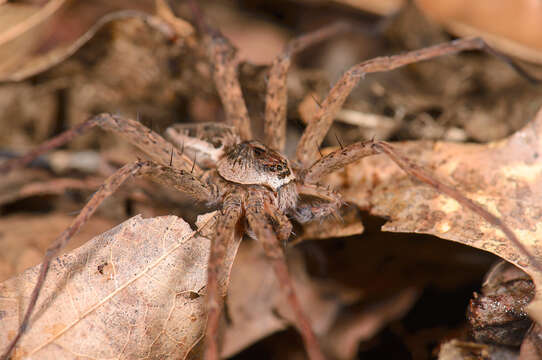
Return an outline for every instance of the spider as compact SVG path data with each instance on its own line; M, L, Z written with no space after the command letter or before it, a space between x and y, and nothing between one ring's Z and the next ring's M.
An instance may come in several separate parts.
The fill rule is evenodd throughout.
M342 204L341 195L318 184L326 175L366 156L385 154L411 176L434 187L438 191L448 195L495 226L499 227L529 260L537 264L504 222L451 187L438 180L396 152L390 144L374 140L358 142L341 148L324 156L319 155L319 148L337 113L354 87L366 74L387 71L409 64L466 50L485 50L504 59L479 38L461 39L394 56L375 58L355 65L334 85L304 132L297 146L296 159L290 160L282 155L286 136L287 74L293 55L311 45L348 30L352 27L343 23L334 24L292 40L274 61L269 69L263 141L254 140L250 121L237 76L237 61L234 48L219 32L207 26L194 3L193 8L208 56L214 67L213 77L226 114L226 124L212 123L174 126L166 130L166 139L135 120L108 114L98 115L50 140L28 154L0 165L0 171L5 172L24 165L41 154L68 141L95 126L122 135L154 160L139 160L121 167L102 184L72 223L46 252L39 276L17 334L1 358L7 359L27 327L52 260L96 210L101 203L131 177L145 176L181 191L196 200L219 210L208 263L206 300L207 316L205 360L219 360L218 329L223 299L218 287L218 274L232 238L247 234L261 243L279 281L282 291L293 309L296 325L303 339L309 358L315 360L326 358L294 291L281 245L291 237L292 220L305 223L337 213ZM518 73L535 81L518 66L505 59Z

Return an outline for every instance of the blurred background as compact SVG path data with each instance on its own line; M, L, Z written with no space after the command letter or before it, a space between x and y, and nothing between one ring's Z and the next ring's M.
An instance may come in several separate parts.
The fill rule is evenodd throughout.
M212 70L191 20L190 8L182 1L127 0L82 2L63 0L0 1L0 159L14 157L102 111L137 119L159 133L173 123L223 121L224 114L211 77ZM312 299L306 301L307 311L323 314L316 318L324 332L326 350L337 359L509 359L517 358L524 334L530 324L525 314L509 321L514 332L497 341L494 336L478 335L465 316L473 291L480 291L486 273L498 258L488 253L426 235L384 233L379 230L385 220L368 214L367 209L350 206L331 230L297 226L298 245L288 250L293 272L306 279ZM199 1L207 17L239 49L239 75L254 128L261 138L267 67L292 38L338 20L354 23L355 30L312 47L295 57L288 79L288 125L287 154L292 154L307 120L342 74L352 66L371 57L391 55L466 36L481 36L494 48L518 62L532 74L542 79L542 1L530 0L415 0L364 0ZM532 85L498 58L478 50L407 66L395 71L367 76L352 92L324 143L326 147L374 138L392 141L416 140L484 143L505 138L530 121L542 103L542 87ZM40 262L44 249L54 240L106 176L125 163L143 156L117 136L95 129L34 162L30 168L0 179L0 280L4 280ZM137 213L148 217L174 213L192 222L205 207L196 209L181 195L139 179L111 197L66 250L75 247ZM257 337L229 322L224 353L234 359L301 359L305 357L299 336L283 319L280 304L270 303L265 309L277 319L260 326ZM258 297L235 282L249 275L233 271L231 289L229 309L247 309ZM512 275L522 287L514 293L513 305L533 295L530 280L521 273ZM145 14L162 18L174 31L141 20ZM490 334L493 325L485 322L475 325ZM239 251L252 251L250 243ZM259 324L257 313L250 321Z

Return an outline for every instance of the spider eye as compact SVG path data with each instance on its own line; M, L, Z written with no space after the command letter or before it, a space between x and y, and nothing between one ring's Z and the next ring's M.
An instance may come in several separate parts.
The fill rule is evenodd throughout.
M264 154L264 149L258 148L259 147L254 147L254 151L255 155L260 156Z
M283 169L281 165L277 165L276 167L277 171L282 171L282 169Z

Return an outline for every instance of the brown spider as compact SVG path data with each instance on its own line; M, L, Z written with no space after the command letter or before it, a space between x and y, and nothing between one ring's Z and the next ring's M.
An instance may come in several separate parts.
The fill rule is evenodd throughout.
M292 161L280 154L285 145L287 92L286 78L292 56L310 45L349 29L347 24L335 24L293 40L274 61L269 71L265 118L265 137L262 143L253 139L250 122L237 77L237 61L234 50L227 40L203 23L201 16L197 16L210 61L214 64L214 80L226 112L227 124L176 125L166 131L167 140L136 121L118 116L101 114L52 139L25 156L0 165L0 171L4 172L26 164L39 155L66 142L96 125L123 136L150 156L154 161L138 161L125 165L108 178L87 203L73 222L47 251L35 286L18 333L6 350L2 358L7 359L27 327L52 260L96 210L99 205L129 178L143 175L184 192L196 200L220 209L209 258L206 302L208 311L205 360L219 359L218 330L222 301L218 283L218 275L231 239L246 233L261 242L279 280L281 287L295 314L296 324L311 359L325 359L309 321L302 310L293 288L288 272L281 243L290 237L293 219L303 223L335 213L341 207L341 199L338 194L317 184L324 176L364 157L382 153L386 154L411 176L430 185L453 198L502 230L531 262L536 263L509 228L498 218L451 187L442 183L400 155L388 143L376 141L357 142L321 157L318 150L337 113L351 91L366 74L387 71L412 63L465 50L480 49L496 54L480 38L461 39L391 57L380 57L360 63L349 69L333 87L303 134L297 147L296 159ZM532 80L522 69L509 62L516 71Z

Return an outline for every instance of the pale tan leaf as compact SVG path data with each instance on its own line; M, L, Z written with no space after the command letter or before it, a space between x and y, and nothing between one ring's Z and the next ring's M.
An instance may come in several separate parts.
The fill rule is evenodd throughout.
M466 0L415 0L416 6L420 8L426 16L436 23L440 24L450 32L461 37L474 36L481 37L495 48L510 55L518 57L531 62L542 63L542 2L529 0L505 0L501 1L487 0L470 1ZM403 8L408 2L404 0L335 0L335 2L365 11L385 16L392 16Z
M95 358L184 358L193 346L200 340L205 323L204 294L209 240L190 228L188 224L176 216L168 216L146 219L136 216L54 261L37 304L37 310L32 317L29 330L22 338L13 358L68 359L84 357ZM0 338L0 348L4 347L15 334L30 293L35 283L38 266L0 284L0 333L5 335ZM209 217L203 227L212 223L213 217Z

